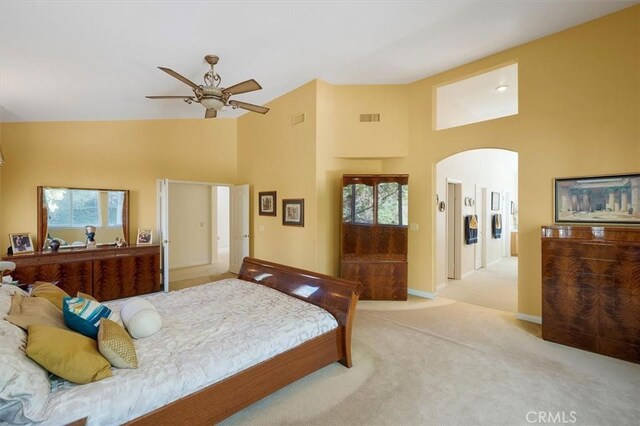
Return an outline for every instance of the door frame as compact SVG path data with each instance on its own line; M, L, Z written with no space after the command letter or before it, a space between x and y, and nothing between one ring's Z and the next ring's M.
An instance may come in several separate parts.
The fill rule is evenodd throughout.
M168 261L170 254L170 232L168 220L164 219L168 217L168 208L170 200L169 193L169 188L170 184L183 184L208 186L211 188L220 186L233 188L234 184L224 183L216 183L197 181L177 180L165 178L157 178L156 215L156 230L161 248L161 275L163 282L163 288L164 292L169 292L169 274ZM218 244L213 238L211 244ZM211 204L210 208L214 208ZM213 246L212 248L212 256L213 254ZM164 228L166 224L166 231Z
M462 248L462 180L453 178L446 177L446 201L447 205L445 240L445 247L446 245L445 255L447 271L445 275L447 280L451 279L460 280L462 276L461 254ZM449 277L450 255L449 253L450 245L453 240L453 277ZM451 206L450 199L450 183L454 189L453 198L454 202ZM453 223L450 223L450 214L453 218ZM450 234L453 228L453 235Z

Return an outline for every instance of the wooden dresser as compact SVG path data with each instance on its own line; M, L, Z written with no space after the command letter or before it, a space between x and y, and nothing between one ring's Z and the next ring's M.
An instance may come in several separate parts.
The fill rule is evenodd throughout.
M542 332L543 339L634 362L640 364L640 228L600 226L542 226Z
M17 268L11 275L22 283L32 283L36 281L59 281L58 286L74 297L78 291L90 294L100 301L105 301L155 292L160 290L160 245L120 247L106 246L88 250L84 248L72 249L62 249L57 252L44 252L7 256L2 259L16 262Z
M408 207L408 175L343 175L342 223L341 236L341 261L340 276L346 279L360 282L363 287L359 300L407 300L407 291Z

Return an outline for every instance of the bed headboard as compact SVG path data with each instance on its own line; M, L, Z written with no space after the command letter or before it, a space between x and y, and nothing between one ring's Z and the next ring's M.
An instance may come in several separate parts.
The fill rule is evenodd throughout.
M360 283L313 272L258 259L245 257L238 278L243 280L255 282L275 289L323 308L333 315L341 326L348 326L362 287Z

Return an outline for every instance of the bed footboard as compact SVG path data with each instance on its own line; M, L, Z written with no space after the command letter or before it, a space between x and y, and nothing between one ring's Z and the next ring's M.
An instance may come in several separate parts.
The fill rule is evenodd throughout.
M344 365L351 368L351 338L352 324L359 295L362 287L360 283L330 276L258 259L246 257L243 262L238 278L244 280L261 284L277 290L325 309L333 315L343 329L343 339L344 355L339 361Z

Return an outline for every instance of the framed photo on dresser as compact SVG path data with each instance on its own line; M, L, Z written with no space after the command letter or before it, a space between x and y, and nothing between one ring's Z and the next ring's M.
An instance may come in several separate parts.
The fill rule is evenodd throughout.
M34 248L32 240L30 233L12 233L14 234L9 234L10 242L13 254L30 253L34 253Z
M152 243L152 233L153 233L151 229L138 229L137 237L136 242L137 245L151 245Z

